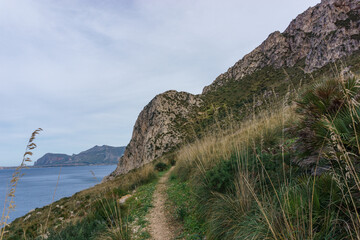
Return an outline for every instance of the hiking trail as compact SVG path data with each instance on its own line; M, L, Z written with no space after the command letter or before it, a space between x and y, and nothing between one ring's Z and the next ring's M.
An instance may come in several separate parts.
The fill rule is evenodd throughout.
M166 188L167 188L166 184L171 173L174 167L172 167L169 171L160 178L157 186L153 196L153 208L150 210L148 219L149 221L149 232L154 240L170 240L175 238L177 234L176 234L179 230L175 220L167 208L169 206L166 204L167 198Z

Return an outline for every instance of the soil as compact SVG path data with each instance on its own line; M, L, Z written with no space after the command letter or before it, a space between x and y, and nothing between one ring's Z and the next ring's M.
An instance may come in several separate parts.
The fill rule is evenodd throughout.
M171 168L165 175L160 178L156 189L153 196L153 208L150 210L148 220L149 218L149 232L154 240L169 240L174 239L179 231L179 226L174 218L169 211L169 206L167 202L166 184L173 168Z

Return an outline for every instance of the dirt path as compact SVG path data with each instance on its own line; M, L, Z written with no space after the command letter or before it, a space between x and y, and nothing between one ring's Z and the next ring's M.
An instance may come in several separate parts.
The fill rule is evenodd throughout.
M176 237L177 228L174 220L171 215L170 215L166 205L167 196L166 189L166 183L171 172L173 168L171 168L164 176L159 179L158 185L154 193L153 198L153 205L154 207L150 210L148 220L149 218L149 232L154 240L170 240Z

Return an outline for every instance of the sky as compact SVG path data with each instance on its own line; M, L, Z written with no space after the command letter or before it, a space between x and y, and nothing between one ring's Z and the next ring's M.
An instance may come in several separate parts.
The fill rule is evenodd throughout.
M264 41L269 34L277 30L284 31L292 19L309 7L318 4L320 0L260 0L254 1L234 0L63 0L0 0L0 166L15 166L20 164L29 137L33 130L40 127L45 130L36 138L38 148L34 150L33 161L48 152L71 154L80 152L97 145L126 146L130 140L133 127L138 115L145 105L156 95L168 90L186 91L195 94L201 93L203 87L210 84L215 78Z

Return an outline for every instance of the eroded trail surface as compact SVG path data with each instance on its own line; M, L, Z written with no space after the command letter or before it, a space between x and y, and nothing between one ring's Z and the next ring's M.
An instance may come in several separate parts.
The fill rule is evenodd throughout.
M167 208L166 202L167 198L166 189L166 183L168 179L173 168L171 168L166 174L159 179L158 185L154 193L153 198L153 207L150 211L149 216L149 232L154 240L170 240L176 238L177 229L175 221L169 212Z

